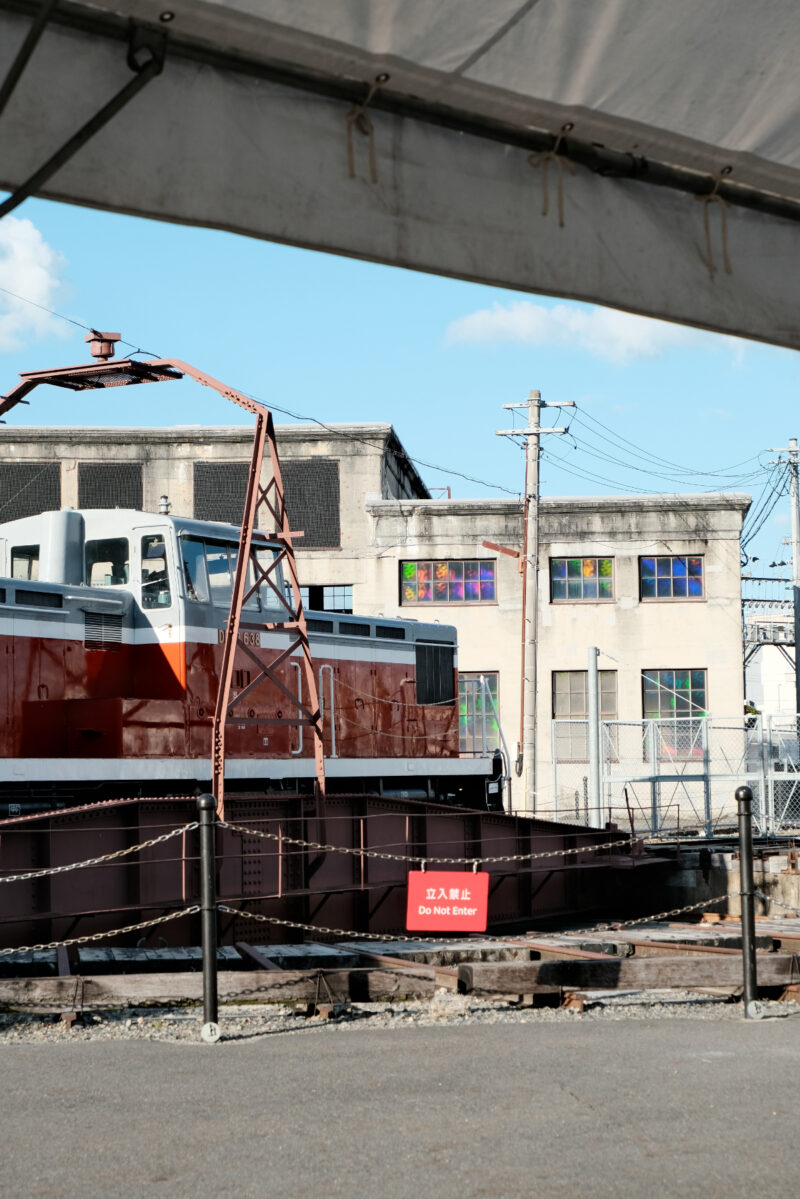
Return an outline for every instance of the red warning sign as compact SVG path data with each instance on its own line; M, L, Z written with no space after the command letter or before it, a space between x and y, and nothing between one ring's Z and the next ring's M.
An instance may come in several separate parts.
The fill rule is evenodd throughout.
M487 926L489 872L425 871L409 871L408 876L407 931L484 932Z

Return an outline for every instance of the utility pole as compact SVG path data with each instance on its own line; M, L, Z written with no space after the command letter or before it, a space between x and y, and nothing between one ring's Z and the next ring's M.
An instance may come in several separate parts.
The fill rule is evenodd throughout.
M545 434L564 434L565 428L542 429L540 419L541 409L547 407L576 407L573 401L545 403L538 390L531 390L527 401L502 405L504 409L528 408L528 427L524 429L498 430L495 435L510 437L524 436L526 440L526 471L525 520L523 554L525 562L521 673L522 677L522 760L525 773L524 794L525 798L524 811L536 812L537 691L538 577L539 549L539 475L540 437Z
M800 490L798 486L798 442L792 437L789 441L792 544L793 617L794 621L795 660L795 713L800 712L800 656L798 656L798 645L800 645Z
M789 457L791 517L792 535L791 539L792 549L793 615L794 621L795 663L795 713L800 713L800 654L798 650L800 643L800 488L798 484L798 472L800 458L797 439L791 437L787 447L769 451L780 453L787 452Z

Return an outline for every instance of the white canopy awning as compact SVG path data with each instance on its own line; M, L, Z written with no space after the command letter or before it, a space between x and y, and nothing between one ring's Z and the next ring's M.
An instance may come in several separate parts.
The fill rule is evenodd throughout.
M0 185L13 192L32 179L31 193L133 214L201 225L517 289L584 300L793 347L800 346L800 161L798 72L800 9L790 0L426 0L98 0L97 4L0 0L0 84L14 64L24 68L0 114ZM36 172L125 86L137 93L47 178ZM136 74L126 62L129 16L137 23ZM160 35L167 35L163 67L158 74ZM42 34L29 36L38 13Z

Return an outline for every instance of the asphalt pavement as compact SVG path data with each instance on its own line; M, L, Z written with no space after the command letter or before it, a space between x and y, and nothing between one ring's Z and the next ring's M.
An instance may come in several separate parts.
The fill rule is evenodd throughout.
M529 1196L546 1199L714 1197L792 1197L800 1193L796 1083L800 1070L800 1021L790 1015L758 1021L626 1020L604 1023L572 1021L549 1024L339 1030L309 1027L307 1034L248 1037L216 1044L129 1041L7 1045L2 1049L1 1196L166 1196L177 1199L211 1196L368 1197L379 1199L461 1199Z

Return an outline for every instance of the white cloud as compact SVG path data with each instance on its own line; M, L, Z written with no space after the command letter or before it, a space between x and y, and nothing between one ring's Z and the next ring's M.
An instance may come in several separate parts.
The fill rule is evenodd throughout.
M48 336L61 335L66 331L66 324L33 304L52 309L61 284L60 275L65 263L64 257L50 246L30 220L7 216L0 220L0 287L34 303L28 303L0 291L0 351L18 350L31 341Z
M708 336L689 328L598 306L586 308L561 304L549 307L522 299L506 305L496 303L491 309L483 309L453 321L446 330L445 343L512 343L543 346L557 346L584 351L617 364L623 364L634 359L653 358L670 349L690 344L695 338Z

